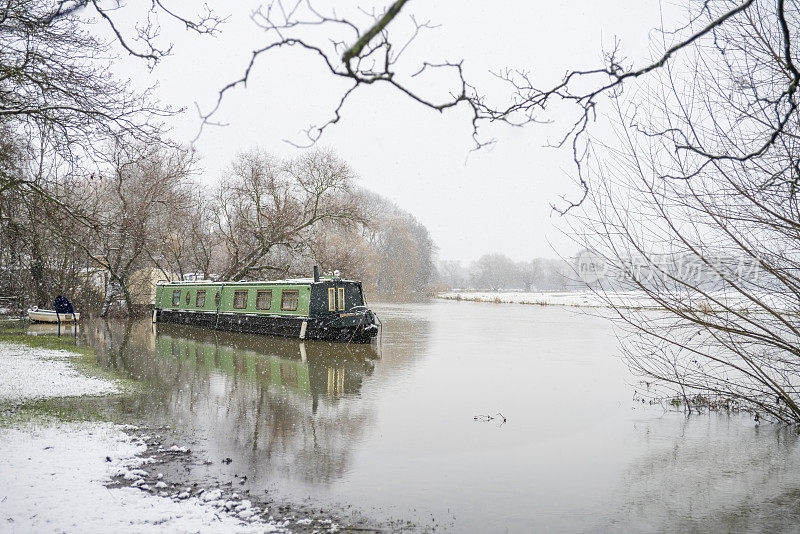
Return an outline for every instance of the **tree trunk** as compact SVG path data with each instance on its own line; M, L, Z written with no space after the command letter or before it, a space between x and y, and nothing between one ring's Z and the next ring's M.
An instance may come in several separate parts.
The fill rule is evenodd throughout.
M112 276L108 284L104 298L100 316L106 318L114 303L118 301L120 296L124 298L125 315L130 315L130 297L124 289L120 279L116 276Z
M31 279L33 283L36 303L38 305L46 307L48 300L47 284L46 284L44 263L38 243L34 238L31 248L31 255L32 255L30 267Z
M129 290L128 283L121 283L122 294L124 299L125 310L124 311L126 316L129 317L133 314L133 307L132 298Z

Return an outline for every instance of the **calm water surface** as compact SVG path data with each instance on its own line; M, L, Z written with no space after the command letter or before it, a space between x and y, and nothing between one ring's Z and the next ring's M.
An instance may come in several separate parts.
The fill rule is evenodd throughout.
M86 334L109 364L154 386L156 393L140 400L131 408L146 424L167 424L190 437L194 451L212 462L201 475L223 481L246 472L250 489L267 488L291 499L316 501L325 506L353 505L378 519L397 518L415 520L420 526L472 532L581 531L797 531L800 523L800 446L795 432L772 425L755 426L747 416L684 416L634 402L634 381L618 357L617 343L609 322L564 308L439 301L422 304L374 304L384 324L381 344L365 346L304 342L167 325L89 323ZM476 421L475 416L500 414L508 420Z

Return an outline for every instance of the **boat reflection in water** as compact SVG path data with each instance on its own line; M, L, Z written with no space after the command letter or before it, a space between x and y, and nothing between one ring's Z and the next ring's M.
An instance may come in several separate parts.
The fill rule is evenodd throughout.
M81 328L79 324L75 322L72 322L63 324L53 323L29 323L25 331L27 335L34 336L39 336L43 335L48 336L54 335L69 336L78 336L81 332Z
M231 377L243 378L260 387L289 389L300 396L311 396L313 413L317 412L320 397L325 397L332 400L359 393L365 376L371 375L374 370L374 360L378 358L378 353L373 345L352 345L321 342L304 342L291 339L275 338L227 332L211 331L207 329L164 324L159 324L155 339L155 352L160 358L178 363L219 371Z
M192 468L192 477L226 484L235 479L244 488L261 491L267 486L280 485L282 492L303 491L311 485L327 485L341 478L350 468L355 448L369 428L374 417L374 401L362 397L362 390L374 372L379 350L374 346L299 340L212 330L190 326L137 322L128 324L95 322L87 330L87 341L95 347L102 360L122 373L145 383L148 393L125 400L124 411L134 415L145 427L156 428L166 425L179 434L176 439L191 447L198 462ZM233 476L247 473L247 483ZM234 460L228 464L221 463L226 457Z

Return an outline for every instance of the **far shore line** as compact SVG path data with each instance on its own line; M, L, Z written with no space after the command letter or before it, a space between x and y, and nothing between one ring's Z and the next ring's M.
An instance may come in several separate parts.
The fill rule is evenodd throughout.
M434 296L438 299L460 301L499 304L517 304L537 306L550 306L592 308L648 309L659 310L664 308L654 305L617 303L613 305L598 295L587 292L567 292L561 291L529 293L525 292L504 292L457 291L438 293Z
M582 308L596 308L663 311L667 309L642 293L630 291L603 294L590 291L548 291L532 292L510 291L449 291L436 293L436 299L499 304L517 304L539 306L552 306ZM714 294L714 298L717 302L709 298L688 299L682 303L684 311L713 314L727 311L741 313L764 313L765 309L761 308L739 295Z

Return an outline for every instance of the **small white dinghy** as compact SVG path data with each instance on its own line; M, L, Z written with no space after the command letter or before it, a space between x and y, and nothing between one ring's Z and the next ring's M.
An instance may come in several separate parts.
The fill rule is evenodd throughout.
M32 322L50 323L67 322L72 322L80 320L80 313L64 314L57 314L55 310L49 310L39 309L36 307L28 309L28 315Z

